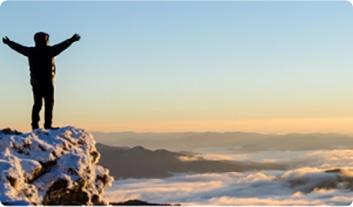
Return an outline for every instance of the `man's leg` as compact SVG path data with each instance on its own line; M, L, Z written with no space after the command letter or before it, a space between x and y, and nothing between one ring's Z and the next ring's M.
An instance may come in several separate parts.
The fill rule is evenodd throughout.
M34 102L32 110L32 124L31 122L32 128L33 130L39 128L39 124L40 118L39 114L42 106L42 94L40 88L41 87L36 86L32 86L34 101Z
M54 88L53 84L50 84L46 87L44 96L45 106L45 121L44 128L48 129L51 128L52 128L52 123L54 100Z

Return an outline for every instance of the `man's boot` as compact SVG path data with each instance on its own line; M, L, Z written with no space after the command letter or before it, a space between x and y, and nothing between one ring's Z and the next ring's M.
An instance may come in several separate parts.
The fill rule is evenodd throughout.
M32 130L38 129L39 127L38 123L32 123L31 126L32 126Z
M48 130L49 129L54 129L52 130L59 129L59 127L53 127L51 123L45 123L44 126L44 128Z

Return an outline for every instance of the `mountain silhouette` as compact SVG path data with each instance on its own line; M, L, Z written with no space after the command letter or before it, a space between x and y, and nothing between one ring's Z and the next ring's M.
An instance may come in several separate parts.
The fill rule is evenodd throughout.
M182 152L174 152L162 149L154 150L150 150L140 146L131 148L125 147L118 147L110 146L99 143L96 146L101 155L100 164L110 169L110 172L114 177L122 179L127 178L161 178L171 176L176 173L202 173L225 172L240 172L252 170L275 169L273 170L284 169L283 165L275 163L240 162L239 161L217 160L208 160L201 157L198 157L190 153Z

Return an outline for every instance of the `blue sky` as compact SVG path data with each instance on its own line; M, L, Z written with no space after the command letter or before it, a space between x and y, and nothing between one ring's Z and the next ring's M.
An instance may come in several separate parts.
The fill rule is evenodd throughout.
M345 1L320 2L103 2L13 2L9 1L0 6L0 34L25 45L33 45L33 34L38 31L44 31L50 34L50 43L55 44L78 32L82 36L81 40L55 59L57 63L55 120L58 125L73 124L93 130L112 131L145 131L240 130L263 131L256 123L253 128L243 128L227 124L223 127L211 127L226 122L250 120L296 119L290 125L305 119L334 119L337 126L341 124L340 119L348 119L350 125L353 118L353 7ZM32 100L27 60L3 45L0 48L0 93L2 97L0 125L28 130ZM305 129L293 127L288 131L300 131ZM313 123L312 130L322 129ZM342 128L333 128L329 130L338 131Z

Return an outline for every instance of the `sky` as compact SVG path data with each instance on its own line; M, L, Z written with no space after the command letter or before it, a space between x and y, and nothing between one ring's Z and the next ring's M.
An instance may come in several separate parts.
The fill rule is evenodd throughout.
M50 44L55 44L68 38L76 32L83 38L56 58L57 71L55 87L54 125L73 125L93 131L125 131L148 132L185 131L247 131L271 133L306 132L322 132L353 133L353 7L348 1L277 2L254 1L246 2L157 2L126 1L120 2L18 2L9 0L0 6L0 34L24 45L33 46L33 34L41 30L50 34ZM30 127L30 115L33 101L27 59L2 44L0 48L0 112L1 116L0 127L9 127L28 131Z

